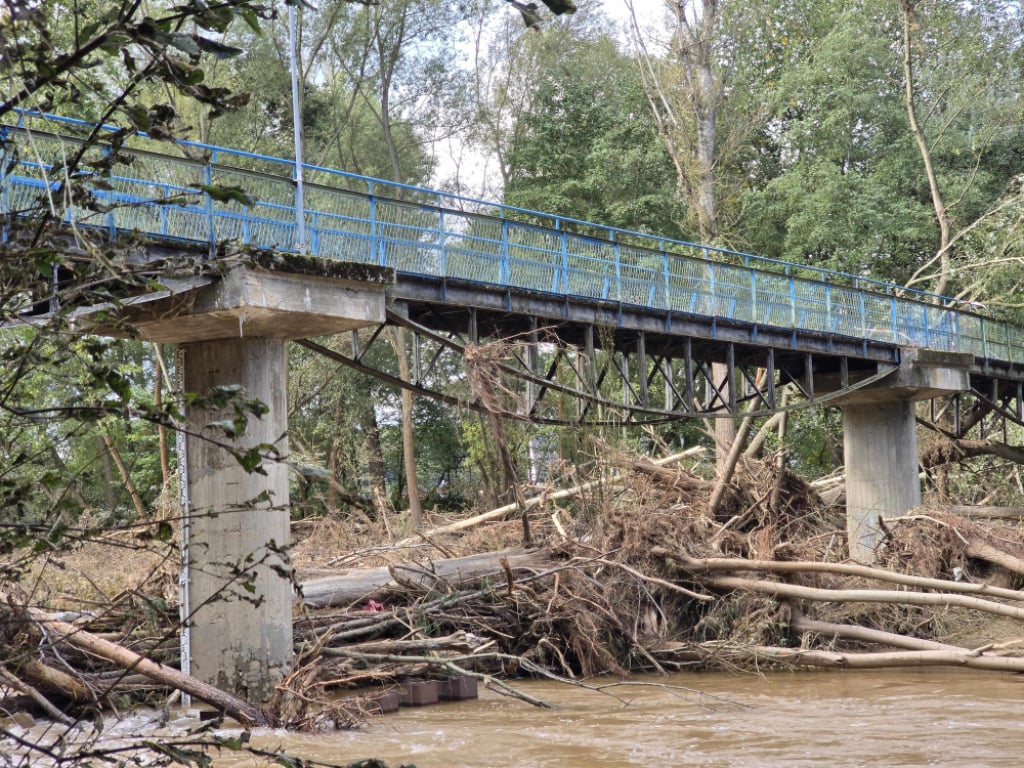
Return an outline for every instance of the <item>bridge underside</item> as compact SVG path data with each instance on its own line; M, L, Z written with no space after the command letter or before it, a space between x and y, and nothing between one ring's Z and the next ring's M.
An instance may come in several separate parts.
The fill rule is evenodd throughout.
M339 353L312 342L301 342L362 371L397 385L473 408L473 396L467 391L462 398L450 385L452 369L460 369L467 349L488 350L486 358L504 374L503 382L515 392L505 402L507 416L544 423L654 423L681 418L759 415L815 404L837 404L855 390L875 386L898 369L903 351L891 344L725 321L620 304L591 302L442 281L429 281L400 274L388 323L409 327L413 338L412 381L403 382L373 364L382 329L352 337L351 347ZM978 363L971 368L971 388L978 390L933 404L933 421L958 434L976 425L1021 420L1021 371L988 370Z

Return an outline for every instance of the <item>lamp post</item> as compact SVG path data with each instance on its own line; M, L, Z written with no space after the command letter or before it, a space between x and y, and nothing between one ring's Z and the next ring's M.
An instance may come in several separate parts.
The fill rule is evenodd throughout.
M306 250L304 207L304 193L302 125L298 76L298 60L296 34L296 5L289 5L288 9L290 66L291 76L293 123L295 163L295 185L296 238L295 247L298 254L304 254Z

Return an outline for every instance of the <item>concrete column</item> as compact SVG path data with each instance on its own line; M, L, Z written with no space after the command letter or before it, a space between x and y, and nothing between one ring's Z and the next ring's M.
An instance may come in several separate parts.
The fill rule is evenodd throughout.
M872 562L879 539L878 518L903 515L921 501L914 406L910 400L894 399L843 405L844 447L846 471L847 526L850 558L864 562Z
M189 539L190 575L188 594L192 617L190 622L191 672L198 678L252 702L265 701L288 670L292 659L292 612L293 592L287 548L290 542L288 472L284 462L264 461L261 473L247 473L229 450L190 434L187 439L187 468L191 510ZM218 412L191 407L188 411L190 432L244 449L264 443L274 445L283 457L287 452L287 359L284 339L238 338L184 344L184 391L204 396L215 386L240 386L244 397L259 400L270 408L261 418L250 416L244 433L229 441L221 429L203 429L211 422L234 418L235 411L230 407Z

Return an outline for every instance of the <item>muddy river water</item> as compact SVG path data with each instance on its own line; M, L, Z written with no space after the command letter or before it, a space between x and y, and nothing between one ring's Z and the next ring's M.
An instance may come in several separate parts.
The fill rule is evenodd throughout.
M656 766L790 768L826 766L954 766L968 768L1024 766L1024 677L953 670L923 670L906 672L800 673L753 676L697 675L633 678L635 684L607 689L623 701L590 691L547 682L518 682L525 691L558 707L554 710L540 709L481 690L480 700L409 709L375 719L362 730L317 736L264 731L253 738L261 747L284 746L295 756L339 763L377 756L396 766L405 761L421 768L469 766L504 768ZM268 764L235 758L217 760L216 766L255 766Z

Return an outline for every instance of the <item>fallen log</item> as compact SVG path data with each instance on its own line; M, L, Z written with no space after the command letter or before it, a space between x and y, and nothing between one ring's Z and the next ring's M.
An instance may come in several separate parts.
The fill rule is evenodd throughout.
M965 550L968 556L992 563L1017 574L1024 575L1024 560L984 542L970 539Z
M789 622L790 629L798 633L814 633L826 638L830 637L872 643L911 650L966 652L970 650L962 647L859 626L820 621L807 618L794 612Z
M39 660L31 660L22 667L21 673L37 687L59 692L63 696L77 703L96 700L98 696L82 679L65 671L57 669Z
M856 602L901 604L967 608L994 615L1007 616L1024 622L1024 609L962 594L927 593L898 590L836 589L817 588L730 576L708 576L700 579L701 584L726 591L740 590L783 598L839 603Z
M42 630L52 642L65 642L127 669L179 690L220 709L246 727L273 726L270 716L263 710L166 665L145 658L136 653L114 643L97 637L73 625L51 618L40 609L26 608L28 615Z
M1024 509L1017 507L994 506L988 505L953 505L940 510L969 519L1003 519L1017 521L1024 520Z
M500 559L506 558L511 569L547 569L554 563L548 550L524 550L516 548L458 558L433 560L423 565L406 565L360 569L351 569L345 574L302 582L302 604L309 608L343 607L371 601L384 601L394 594L408 589L410 585L421 587L425 590L436 588L439 583L454 587L505 573Z
M986 670L1019 672L1024 671L1024 658L982 655L979 651L963 649L959 651L935 650L876 652L842 652L798 649L768 646L754 646L747 649L736 649L729 652L733 657L740 656L749 658L760 663L770 662L792 666L806 666L848 669L875 669L904 667L959 666ZM723 651L719 646L715 652L719 655Z
M64 713L37 690L8 671L0 665L0 682L23 694L56 721L66 725L73 725L73 720Z
M845 563L834 563L811 561L779 561L749 560L741 558L693 558L683 552L654 546L651 551L653 555L665 558L677 564L685 571L692 574L739 571L753 571L773 573L824 573L847 576L852 576L917 588L962 594L969 594L1020 601L1024 600L1024 592L991 586L983 583L974 583L930 578L898 573L879 568Z

